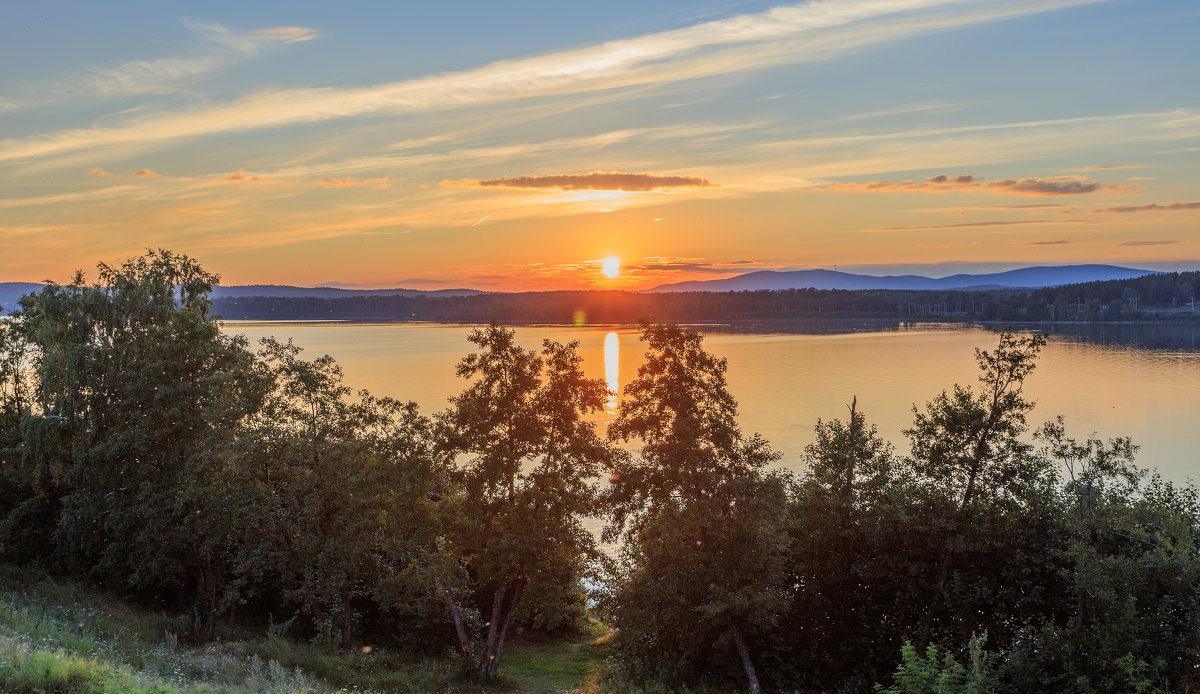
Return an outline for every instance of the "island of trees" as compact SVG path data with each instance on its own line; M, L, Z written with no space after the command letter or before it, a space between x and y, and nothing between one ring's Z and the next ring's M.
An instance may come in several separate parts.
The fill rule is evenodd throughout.
M1074 438L1061 418L1034 426L1022 387L1045 341L1039 335L1002 334L995 349L978 351L978 383L955 385L914 410L907 454L882 441L849 392L845 419L817 422L802 475L783 473L767 440L740 432L722 361L704 350L702 335L667 324L643 324L646 357L604 437L588 417L606 401L604 382L583 377L576 345L546 341L539 351L526 350L499 324L473 329L457 371L464 388L441 413L421 413L413 403L346 389L331 357L305 358L300 346L270 339L255 347L220 332L208 294L216 279L187 257L156 251L63 286L47 285L0 328L0 562L103 587L143 605L190 616L184 640L215 640L238 624L257 623L279 636L334 651L371 645L460 662L462 682L487 682L504 673L505 648L519 639L579 631L591 614L613 629L613 657L599 691L1180 692L1200 687L1200 500L1193 486L1178 486L1137 466L1129 439ZM21 687L38 655L35 647L9 649L0 630L0 687L10 691L75 691ZM601 517L615 552L604 553L582 518Z

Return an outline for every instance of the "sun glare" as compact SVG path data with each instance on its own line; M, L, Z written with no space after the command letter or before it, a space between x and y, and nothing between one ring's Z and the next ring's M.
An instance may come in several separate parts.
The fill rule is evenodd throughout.
M602 266L601 270L604 275L610 278L614 278L619 274L620 268L620 260L616 258L607 258L602 261Z

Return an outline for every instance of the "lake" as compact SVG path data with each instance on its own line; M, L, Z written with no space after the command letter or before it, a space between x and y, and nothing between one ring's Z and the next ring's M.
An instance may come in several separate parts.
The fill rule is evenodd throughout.
M953 324L867 325L825 325L797 328L807 332L731 332L728 327L703 329L706 349L728 360L728 384L739 404L742 432L762 434L783 457L780 466L803 470L803 453L818 419L846 418L851 399L857 395L859 409L902 454L909 451L901 431L912 423L912 405L922 405L955 383L976 384L975 348L995 348L998 334L984 327ZM1064 414L1069 435L1076 438L1129 436L1141 447L1137 461L1178 482L1197 477L1200 425L1200 326L1093 325L1049 327L1047 346L1025 387L1026 395L1038 403L1029 420L1034 426ZM466 383L454 375L454 366L473 346L465 340L472 326L404 323L383 324L228 321L225 332L245 334L253 343L265 336L294 339L309 359L328 353L338 361L351 388L417 402L425 414L440 410ZM635 375L645 353L636 326L606 327L517 326L518 342L529 348L540 348L543 337L563 342L578 340L587 376L606 379L617 391Z

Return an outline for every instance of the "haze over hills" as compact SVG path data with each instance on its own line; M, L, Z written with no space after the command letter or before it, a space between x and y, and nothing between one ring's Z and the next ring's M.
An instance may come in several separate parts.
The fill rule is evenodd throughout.
M876 289L905 290L981 290L1008 288L1037 288L1104 280L1125 279L1153 274L1153 271L1106 265L1082 265L1029 267L998 273L974 274L959 274L941 278L932 278L916 275L874 276L818 269L793 271L757 271L726 279L684 282L661 285L645 291L652 292L680 292L703 291L713 292L800 289L804 288L857 290Z

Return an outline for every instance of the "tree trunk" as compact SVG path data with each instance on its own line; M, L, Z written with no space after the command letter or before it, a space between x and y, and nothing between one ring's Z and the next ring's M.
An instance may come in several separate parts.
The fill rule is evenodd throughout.
M465 628L461 610L455 599L448 580L442 571L438 562L439 549L436 540L431 540L428 547L434 566L436 584L441 594L454 623L458 644L458 649L461 655L468 656L470 652L470 640Z
M510 598L508 610L504 617L495 647L494 658L489 661L489 676L495 676L497 672L504 651L507 634L515 614L519 599L526 582L524 578L518 580L517 584Z
M460 608L454 598L452 592L448 583L444 577L438 577L438 586L442 593L445 602L453 620L458 641L459 652L464 656L468 656L470 651L469 640L464 624Z
M502 612L502 604L508 589L508 584L503 584L497 590L494 596L492 616L488 624L488 630L479 666L479 674L488 677L491 673L490 662L495 659L494 648L499 628L499 623Z
M761 694L761 689L750 655L748 647L739 629L735 625L732 629L732 636L743 666L744 671L749 681L749 690L750 694Z
M497 672L503 652L508 631L516 611L521 594L527 581L523 570L518 573L516 578L500 587L496 592L493 607L492 616L479 667L479 673L485 677L494 677Z

